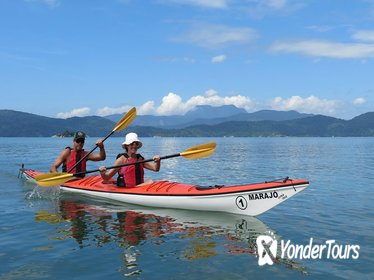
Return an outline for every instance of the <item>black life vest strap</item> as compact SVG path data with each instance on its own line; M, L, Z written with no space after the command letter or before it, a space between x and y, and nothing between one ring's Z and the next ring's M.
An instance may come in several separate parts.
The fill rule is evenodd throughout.
M116 159L120 158L121 156L125 156L127 160L129 157L130 156L126 153L121 153L117 155Z
M76 173L78 173L82 171L81 168L82 168L81 163L82 162L79 162L81 158L81 153L80 152L76 153L76 159L75 157L76 163L78 162L80 163L76 165L75 170L76 168Z
M135 171L136 181L136 185L138 185L142 183L141 178L141 173L140 164L135 164ZM143 159L143 158L140 154L135 155L137 156L137 162L139 159Z
M76 154L76 164L78 161L79 163L76 167L76 173L82 172L82 162L83 161L79 162L81 160L82 154L84 154L84 150L83 149L77 153ZM85 174L80 174L82 175L78 175L75 177L84 178L85 176Z
M63 163L62 168L62 172L67 172L67 165L66 161L64 162ZM71 153L72 148L70 147L65 147L65 149L69 149Z

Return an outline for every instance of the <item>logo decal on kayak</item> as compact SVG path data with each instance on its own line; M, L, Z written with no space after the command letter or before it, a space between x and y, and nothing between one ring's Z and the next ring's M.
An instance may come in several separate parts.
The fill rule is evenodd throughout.
M253 200L266 199L278 198L278 193L275 191L271 192L270 192L250 194L247 196L249 196L249 200Z
M238 196L236 199L236 204L239 209L244 210L247 208L248 204L247 200L242 196Z

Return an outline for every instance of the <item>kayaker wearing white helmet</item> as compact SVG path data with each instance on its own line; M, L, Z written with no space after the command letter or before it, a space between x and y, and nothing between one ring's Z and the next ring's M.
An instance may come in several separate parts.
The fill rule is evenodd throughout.
M100 167L100 174L104 181L104 182L108 182L118 171L117 185L120 187L134 187L140 185L144 183L144 168L157 172L160 170L160 156L156 154L153 158L154 162L148 162L130 165L114 169L110 169L107 173L105 165ZM122 146L126 151L126 153L119 154L114 164L113 165L115 166L144 160L144 158L136 152L142 147L142 143L139 139L137 134L133 132L126 134L125 140L122 144ZM145 183L150 183L153 181L149 180Z

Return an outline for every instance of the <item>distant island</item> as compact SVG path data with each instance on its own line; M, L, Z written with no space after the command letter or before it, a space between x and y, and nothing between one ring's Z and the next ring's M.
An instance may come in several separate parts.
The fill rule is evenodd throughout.
M73 136L75 132L70 131L66 130L62 133L59 133L55 135L51 136L54 137L58 137L62 138L67 137L73 137Z
M290 136L297 137L374 137L374 112L369 112L358 116L350 120L345 120L322 115L305 114L294 111L285 111L263 110L251 113L231 105L221 106L222 107L199 106L193 111L181 116L158 116L144 115L138 116L128 128L143 137L286 137ZM101 117L97 116L79 117L64 119L53 118L11 110L0 110L0 137L71 137L75 131L81 130L93 137L98 137L108 134L113 128L123 114ZM118 134L114 136L124 136Z

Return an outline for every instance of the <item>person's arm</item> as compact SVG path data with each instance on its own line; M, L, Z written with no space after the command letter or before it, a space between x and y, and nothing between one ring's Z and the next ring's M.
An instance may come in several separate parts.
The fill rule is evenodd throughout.
M108 171L106 171L106 167L104 166L100 166L99 168L101 177L102 177L104 181L108 181L111 178L118 172L120 168L117 168L111 169ZM124 164L127 161L124 161L124 157L120 157L115 161L113 166Z
M97 146L99 147L100 151L98 154L91 154L88 156L88 160L95 161L101 161L106 159L106 152L104 147L104 143L100 140L99 139L96 143Z
M68 149L64 149L56 159L54 163L50 166L50 172L52 173L56 173L59 171L57 170L60 165L67 160L69 153L70 155L70 150Z
M154 163L148 162L144 163L144 168L157 172L160 170L161 164L160 156L159 155L155 155L153 158Z

